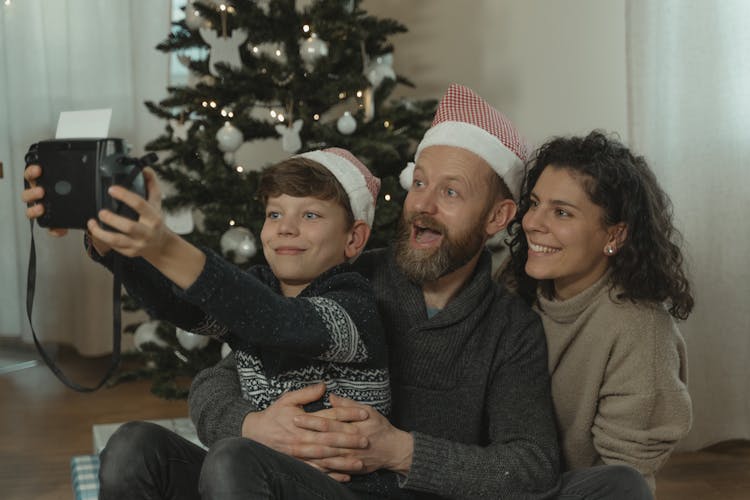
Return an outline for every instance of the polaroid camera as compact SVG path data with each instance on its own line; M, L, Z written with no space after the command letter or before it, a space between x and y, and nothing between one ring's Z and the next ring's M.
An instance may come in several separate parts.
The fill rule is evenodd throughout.
M146 186L141 172L142 167L157 160L156 155L151 153L139 159L128 157L124 140L115 138L98 139L62 139L41 141L30 146L25 158L26 164L40 164L43 173L36 182L45 189L45 196L39 203L44 204L44 214L36 220L40 226L48 228L62 228L85 229L87 220L97 217L99 210L107 209L132 219L137 219L137 215L132 209L109 196L107 191L110 186L117 184L146 197Z

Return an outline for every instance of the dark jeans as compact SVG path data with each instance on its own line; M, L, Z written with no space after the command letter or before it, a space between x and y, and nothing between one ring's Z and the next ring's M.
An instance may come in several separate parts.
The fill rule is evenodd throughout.
M248 500L253 499L323 499L340 500L373 499L377 497L356 493L305 463L245 438L231 438L218 441L208 452L161 426L146 422L130 422L120 427L112 436L101 454L100 481L100 500L161 499L187 500L196 499Z
M100 500L122 500L263 499L274 498L281 499L358 500L380 498L355 492L300 461L245 438L232 438L219 441L208 452L161 426L145 422L129 422L112 435L101 455L100 480ZM575 470L563 474L559 500L652 500L653 496L641 474L631 467L614 465Z
M653 500L653 496L645 479L636 469L625 465L604 465L595 467L579 469L567 472L562 475L561 489L556 499L561 500Z

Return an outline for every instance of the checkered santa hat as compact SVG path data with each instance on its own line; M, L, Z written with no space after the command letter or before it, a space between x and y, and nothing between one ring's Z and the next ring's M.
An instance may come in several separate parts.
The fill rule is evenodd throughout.
M328 148L323 150L317 150L295 155L317 162L331 172L342 186L348 195L353 215L356 220L363 220L371 227L374 218L375 206L381 183L380 179L374 176L364 164L349 151L341 148Z
M436 145L459 147L470 151L484 159L503 180L517 201L524 173L524 164L527 158L526 144L510 121L469 88L456 84L451 84L438 106L431 128L425 134L416 151L415 162L417 161L421 152L428 147ZM400 176L401 186L408 190L412 184L414 163L409 163Z

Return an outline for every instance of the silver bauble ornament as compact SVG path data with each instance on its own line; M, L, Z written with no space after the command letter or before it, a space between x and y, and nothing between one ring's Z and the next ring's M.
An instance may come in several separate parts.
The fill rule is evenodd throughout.
M337 128L339 132L345 135L353 134L357 127L357 123L355 119L349 111L345 111L341 117L337 121Z
M232 259L235 264L243 264L249 261L252 257L256 255L258 250L255 236L247 228L241 227L232 227L223 234L220 240L221 251L224 256L228 256L231 252L233 256Z
M176 329L176 336L179 343L183 348L189 351L201 349L205 348L210 343L210 337L205 335L199 335L177 328Z

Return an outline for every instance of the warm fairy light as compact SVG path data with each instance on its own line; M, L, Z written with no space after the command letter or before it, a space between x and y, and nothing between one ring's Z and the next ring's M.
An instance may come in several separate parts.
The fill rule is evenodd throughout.
M236 170L239 174L240 173L244 172L244 170L243 166L239 165L236 166Z
M217 103L215 101L211 101L209 104L210 107L214 109L217 107Z
M280 49L278 49L275 51L275 55L278 57L281 57L282 53Z
M302 26L303 32L308 33L310 30L310 26L306 24ZM6 0L6 4L7 4L7 0Z
M316 113L316 114L313 115L313 119L316 121L318 121L320 119L320 115Z
M202 104L203 107L208 107L208 103L207 101L203 101Z
M391 124L390 123L387 119L383 124L385 128L389 128Z
M283 114L278 114L277 118L279 122L283 122L284 120L285 119Z
M221 11L225 11L227 10L227 6L226 5L222 3L221 5L220 3L219 10Z
M341 99L345 99L346 97L346 93L344 92L340 92L338 96L340 100Z
M363 94L364 93L360 90L358 90L356 94L356 95L358 98L362 98Z
M252 47L252 51L254 54L258 54L259 52L259 48L258 46L254 46Z
M389 194L385 194L384 197L385 201L390 201L391 199L391 195Z
M274 110L271 110L270 113L271 117L276 118L277 114L278 113Z
M235 226L236 222L232 219L229 220L229 225L231 226Z

